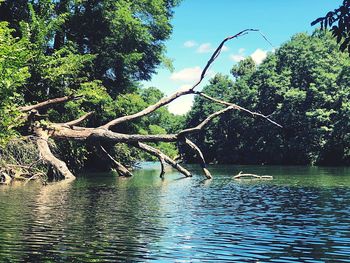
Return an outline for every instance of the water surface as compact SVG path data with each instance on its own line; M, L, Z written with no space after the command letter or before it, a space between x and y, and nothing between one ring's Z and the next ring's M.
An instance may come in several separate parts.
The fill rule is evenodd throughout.
M42 187L35 184L24 186L0 187L0 262L114 262L118 261L139 262L321 262L350 262L350 168L289 167L269 166L213 166L209 168L214 176L214 180L204 180L200 170L194 166L190 167L195 177L183 179L176 171L169 170L164 181L159 178L159 169L157 164L147 163L142 169L135 171L133 178L127 179L108 174L83 175L72 183L60 184ZM231 176L241 172L275 176L273 180L248 180L241 181L233 180Z

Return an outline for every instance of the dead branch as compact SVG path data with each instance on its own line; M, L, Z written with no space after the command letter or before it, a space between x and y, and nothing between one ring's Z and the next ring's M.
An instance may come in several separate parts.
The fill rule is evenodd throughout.
M260 113L254 112L247 109L236 104L228 102L214 98L202 92L195 92L195 94L202 96L202 97L220 104L233 107L233 108L250 114L254 117L257 116L265 119L271 123L281 128L283 128L283 126L274 121L267 116Z
M247 173L247 174L242 173L242 170L241 172L233 177L233 179L252 179L250 178L259 179L273 179L273 176L265 175L259 176L259 175Z
M176 92L169 96L162 99L156 103L147 107L143 110L137 113L130 115L117 118L100 127L101 128L108 129L114 126L123 122L130 121L136 118L144 116L149 114L161 107L168 104L179 97L185 95L194 93L194 89L201 83L205 76L209 68L219 55L225 43L228 41L243 35L251 31L259 31L256 29L245 29L235 35L225 38L216 49L204 68L201 73L200 78L193 86Z
M161 167L160 178L164 179L165 169L165 164L166 164L164 159L162 157L158 157L158 159L160 163Z
M101 150L109 159L112 163L113 164L113 168L115 168L119 175L119 176L130 177L132 176L132 173L124 166L113 158L106 150L102 145L99 145L99 146Z
M172 159L159 150L146 144L140 142L136 142L138 143L134 144L137 148L141 149L154 156L158 157L158 158L163 160L181 173L185 175L186 177L190 177L192 176L190 172L186 169L177 163Z
M235 109L237 109L233 106L230 106L222 110L215 112L207 117L207 118L195 127L186 129L183 130L178 133L178 137L182 136L183 135L196 132L201 130L207 125L211 122L212 119L223 114L228 111Z
M232 36L230 36L224 39L219 45L210 58L201 74L200 80L194 85L192 89L193 89L200 84L203 79L204 78L207 71L211 65L217 58L220 54L223 47L226 42L233 39L243 35L247 34L248 32L259 31L258 29L246 29Z
M71 173L66 164L66 163L60 160L53 155L51 151L48 143L49 135L44 131L40 128L35 128L35 133L38 137L37 141L37 145L41 156L44 162L53 167L58 173L64 177L64 179L70 180L75 179L75 176Z
M174 142L178 139L176 134L152 135L128 134L119 133L104 129L100 128L87 128L74 126L72 128L62 124L51 124L48 128L48 132L50 136L54 138L69 139L82 140L103 141L113 143L128 143L141 141L142 142L157 142L161 141L166 142Z
M212 179L212 176L208 169L206 167L206 163L203 155L201 151L197 145L187 138L184 138L184 142L196 153L196 155L200 162L201 167L207 179Z
M75 120L70 121L65 123L64 124L68 126L74 126L79 124L90 117L94 112L89 112L85 114L79 118Z
M28 112L32 110L38 110L52 105L62 103L73 100L76 100L83 97L81 96L65 96L63 97L51 99L32 105L20 107L19 110L23 112Z

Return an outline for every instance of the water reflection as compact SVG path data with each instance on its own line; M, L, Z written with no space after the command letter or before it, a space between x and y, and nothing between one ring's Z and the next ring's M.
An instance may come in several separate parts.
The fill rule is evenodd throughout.
M71 183L56 184L45 187L33 184L28 187L0 188L0 261L8 262L69 262L162 261L201 262L205 261L242 262L350 262L350 174L347 168L272 167L246 167L218 166L210 168L216 179L202 181L201 171L190 167L195 177L182 179L175 171L166 174L165 180L160 180L158 167L149 166L135 172L135 177L128 179L119 178L112 175L87 175ZM242 170L253 173L274 175L274 181L233 181L232 176Z

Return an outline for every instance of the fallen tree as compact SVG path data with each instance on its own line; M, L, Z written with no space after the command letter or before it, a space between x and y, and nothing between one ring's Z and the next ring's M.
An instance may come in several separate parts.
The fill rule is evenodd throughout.
M102 145L105 144L112 145L110 144L124 143L137 148L150 154L157 157L162 164L161 175L164 176L164 163L169 164L185 176L190 177L191 173L185 168L159 150L146 143L165 142L176 142L179 146L185 145L197 156L204 174L207 179L213 178L206 166L205 158L197 145L187 137L191 134L203 130L214 118L233 110L239 110L250 114L254 117L261 117L278 126L281 126L266 116L257 112L253 112L238 105L211 97L206 94L195 90L203 80L209 68L219 55L225 43L230 40L238 37L253 31L259 31L254 29L247 29L238 33L223 40L214 52L204 68L198 81L191 87L180 90L169 96L164 98L142 110L133 114L116 118L99 127L91 128L78 126L94 113L90 112L77 119L64 123L53 123L46 120L42 122L46 115L41 115L40 112L57 104L61 104L73 100L81 98L73 95L52 99L32 105L19 108L28 124L28 130L36 139L36 144L42 160L58 174L62 179L73 180L75 177L66 164L52 153L49 142L50 139L80 140L90 142L97 147L98 152L111 162L113 166L121 176L132 176L131 172L123 165L113 158ZM146 135L136 134L129 134L114 132L113 128L122 123L128 122L147 115L166 105L180 97L189 94L193 94L203 97L226 107L210 115L195 127L188 128L173 134Z

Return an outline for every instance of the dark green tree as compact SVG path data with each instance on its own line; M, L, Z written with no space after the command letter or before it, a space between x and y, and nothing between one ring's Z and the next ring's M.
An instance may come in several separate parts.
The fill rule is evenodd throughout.
M20 124L18 120L19 114L16 105L23 103L23 98L19 91L21 86L27 81L29 74L27 64L30 57L29 51L26 48L28 44L28 38L17 39L12 36L13 30L9 29L7 22L0 22L0 117L0 145L4 145L11 138L16 135L15 128Z
M11 27L17 29L17 35L21 34L20 23L24 21L30 24L41 22L41 26L36 33L45 35L45 53L50 53L61 49L71 42L80 55L89 54L94 56L91 67L87 68L90 81L99 79L106 88L108 92L114 99L121 92L135 91L135 81L142 80L148 80L155 71L155 67L167 60L164 55L165 48L164 41L168 39L172 30L170 22L173 12L173 8L180 2L176 0L157 1L153 0L146 1L138 0L134 1L128 0L62 0L58 1L48 0L37 1L30 0L26 1L6 1L0 6L1 20L9 22ZM33 10L37 17L33 21Z
M246 76L252 73L256 70L256 66L255 63L251 57L250 56L245 59L241 61L238 62L238 64L234 65L231 70L231 73L236 79L241 77Z
M346 54L339 51L336 42L328 31L315 31L312 35L300 34L293 36L291 40L282 45L275 53L270 53L263 63L254 71L248 71L248 75L241 75L237 78L237 72L244 63L235 66L233 72L236 79L234 85L222 80L214 85L212 83L204 89L213 91L212 96L221 98L224 90L230 91L227 96L231 102L271 117L283 126L283 130L258 118L254 119L246 113L237 111L233 113L228 113L210 127L207 133L197 137L197 141L211 162L230 163L301 164L344 164L349 162L348 137L349 124L347 116L350 90L350 84L347 75L350 61ZM203 116L209 106L205 106L202 101L196 100L194 106L189 115L188 123L198 123L199 116ZM209 141L211 147L206 147ZM217 86L223 87L217 90Z
M27 0L25 1L3 1L0 5L0 20L6 22L12 30L5 33L10 42L16 43L15 37L27 40L26 44L21 46L24 50L17 58L23 62L9 66L12 62L8 59L4 70L14 72L12 76L17 78L16 85L10 85L11 94L17 94L16 98L10 101L14 96L5 97L6 111L10 112L9 108L14 109L20 105L33 103L67 95L83 95L82 99L51 108L46 111L51 121L62 122L74 119L89 112L95 113L87 122L87 126L99 126L118 116L128 115L140 111L161 95L142 96L137 81L148 79L160 63L166 62L164 41L169 37L172 29L170 22L173 7L180 1L169 0L163 1L152 1L70 0ZM76 142L58 141L58 149L72 168L79 168L85 165L87 160L91 160L96 157L91 146L83 146ZM149 127L154 127L156 120L162 119L160 127L165 127L166 131L171 130L173 116L168 111L161 109L145 128L145 121L137 120L131 124L120 125L115 130L121 132L135 132L143 131L150 133ZM110 149L122 162L136 155L125 147L118 146L117 150ZM0 42L2 50L16 54L17 50ZM14 117L7 120L3 118L3 130L8 129ZM0 57L1 61L7 57L4 52ZM28 54L25 60L23 54ZM163 118L162 113L168 116ZM3 74L2 78L8 78Z

